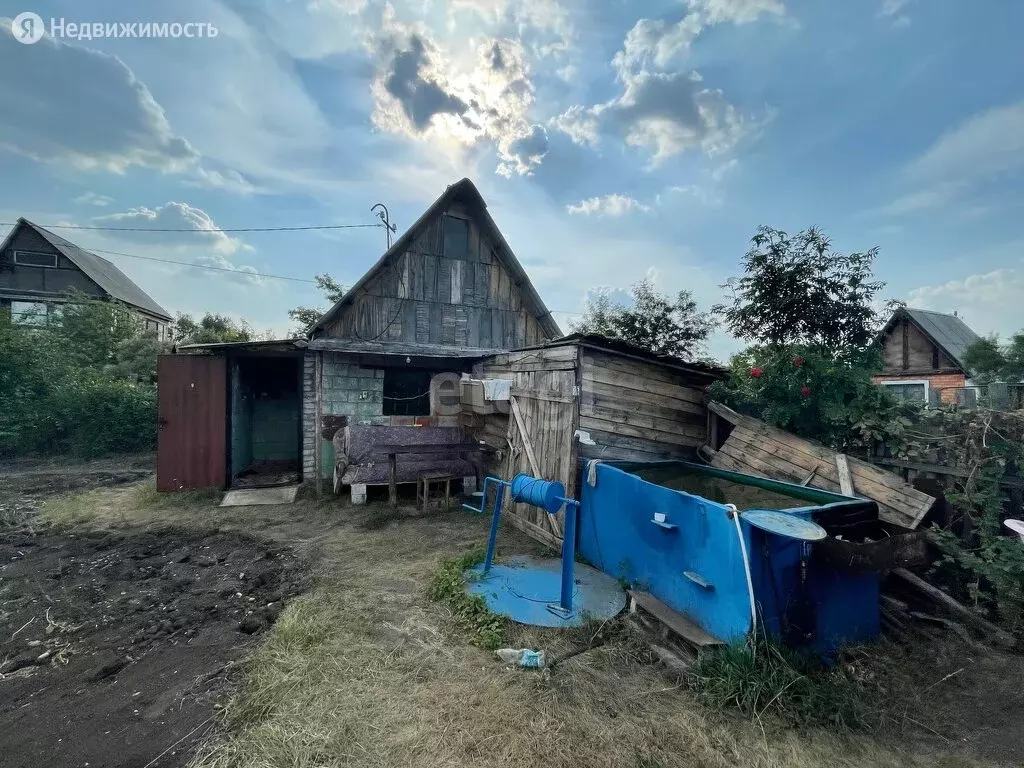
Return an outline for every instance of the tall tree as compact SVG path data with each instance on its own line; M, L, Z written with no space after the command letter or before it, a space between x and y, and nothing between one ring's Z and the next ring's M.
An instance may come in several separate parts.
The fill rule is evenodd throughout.
M326 308L300 306L289 311L288 315L297 324L292 331L292 336L303 336L311 326L317 322L327 310ZM318 288L332 306L340 300L345 293L345 288L328 274L317 274L314 278Z
M995 381L1002 381L1014 383L1024 380L1024 329L1014 334L1007 344L1001 344L995 335L977 340L966 349L964 356L964 364L970 372L973 379L981 383L989 383Z
M607 290L598 290L588 303L582 319L572 325L574 332L592 333L620 339L654 352L684 358L693 358L703 354L705 342L714 325L708 313L699 312L696 302L689 291L679 291L674 300L656 290L651 280L645 279L631 286L632 305L626 306L615 303Z
M256 336L250 325L243 320L237 321L226 315L207 312L198 321L184 312L177 315L172 330L172 336L176 344L192 344L249 341Z
M733 294L731 303L716 306L715 311L723 314L728 327L734 335L751 343L772 346L799 344L840 355L865 349L872 340L880 322L872 302L885 284L873 278L872 267L878 253L877 247L864 252L845 254L834 251L827 236L813 227L792 236L783 231L763 226L757 231L743 260L744 276L728 280L726 286Z

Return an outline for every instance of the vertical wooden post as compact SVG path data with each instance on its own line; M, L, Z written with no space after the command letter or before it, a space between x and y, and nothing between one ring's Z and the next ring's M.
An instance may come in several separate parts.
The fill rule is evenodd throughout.
M389 471L389 503L392 508L397 507L397 459L395 453L388 453Z
M314 459L315 463L315 471L316 497L321 499L323 490L323 470L322 466L323 460L322 434L323 412L323 351L317 351L315 359L314 381L315 399Z

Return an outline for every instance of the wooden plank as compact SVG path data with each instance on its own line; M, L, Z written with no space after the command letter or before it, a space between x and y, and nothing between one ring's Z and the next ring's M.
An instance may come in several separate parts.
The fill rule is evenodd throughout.
M609 407L615 407L612 403L635 403L638 407L643 408L652 415L661 415L661 412L686 412L703 417L708 412L702 403L698 404L693 402L663 395L644 392L615 385L602 384L588 379L581 379L582 402Z
M532 442L517 398L513 396L510 399L511 409L525 449L530 465L531 470L534 477L544 477L541 473L535 456Z
M450 284L450 302L457 305L463 301L463 269L466 265L465 261L449 260Z
M617 355L611 352L603 353L587 348L584 352L583 363L590 365L610 369L618 372L652 379L669 384L700 389L704 384L698 385L687 379L685 374L654 363L649 363Z
M728 440L744 443L746 452L762 453L794 467L789 473L799 482L801 471L816 469L817 480L813 482L816 487L824 487L828 490L842 490L833 457L829 456L826 448L820 455L814 455L789 442L779 442L773 439L773 435L754 432L745 427L736 427ZM882 501L897 508L915 509L926 503L931 504L932 497L914 489L899 478L882 470L863 472L861 465L871 470L871 465L847 458L854 482L860 493L878 501Z
M540 361L575 361L577 357L577 347L569 344L532 350L524 350L508 353L499 357L506 358L508 362L521 361L527 362Z
M530 398L549 402L568 403L572 403L576 401L570 396L564 396L552 394L544 391L538 390L518 388L511 388L511 395L518 398Z
M417 302L415 308L415 339L417 343L430 343L429 326L429 306L424 302Z
M483 373L520 372L572 371L576 368L575 362L567 361L563 362L557 361L543 362L511 364L507 366L492 366L485 363L481 369Z
M502 514L502 521L507 523L532 538L547 546L557 552L561 553L561 540L555 537L552 533L509 511Z
M635 612L637 606L648 612L664 625L697 648L723 646L724 642L709 634L693 621L678 613L649 593L638 590L627 590L631 600L630 612Z
M589 416L581 411L580 428L588 431L592 429L632 437L643 440L648 439L663 443L695 446L704 443L704 430L702 426L670 425L674 428L670 431L648 427L638 427L625 423Z
M456 342L456 321L455 306L448 304L441 306L441 317L440 340L442 344L454 345Z
M430 255L421 255L423 272L423 300L432 302L437 300L437 257Z
M638 439L634 437L628 437L618 433L587 426L583 417L580 418L580 429L589 433L591 437L598 446L609 446L647 454L654 457L665 458L671 458L695 455L697 440L692 444L664 443L651 439Z
M455 307L455 344L458 346L468 346L468 315L466 306L459 305Z
M389 505L393 508L397 508L397 484L396 480L397 474L397 458L395 453L388 454L389 472Z
M905 583L921 592L940 606L953 613L974 627L985 635L987 639L1007 648L1013 648L1016 644L1016 639L1009 633L981 617L978 613L963 605L941 590L928 583L905 568L896 568L890 573Z
M840 488L843 495L854 496L854 484L851 475L846 455L838 452L835 457L836 466L837 466Z
M446 304L452 303L452 261L444 258L437 258L438 264L436 278L436 301Z
M694 389L651 379L646 379L639 375L622 373L608 368L593 365L583 361L583 379L602 384L611 385L664 396L688 400L695 403L703 403L703 392Z
M581 400L580 409L581 415L604 419L610 421L619 422L633 426L642 427L664 431L675 431L677 425L682 428L695 430L693 434L702 438L706 437L706 425L703 419L698 415L679 412L667 417L652 415L638 407L630 408L628 403L623 402L615 403L613 407L593 405Z

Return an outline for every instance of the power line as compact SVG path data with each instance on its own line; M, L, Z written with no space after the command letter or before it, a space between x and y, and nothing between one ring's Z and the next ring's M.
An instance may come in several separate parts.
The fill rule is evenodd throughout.
M37 226L49 229L62 229L100 231L129 232L184 233L234 233L257 232L296 231L351 229L360 228L380 228L385 226L381 223L367 224L321 225L269 227L229 228L164 228L130 227L86 226L77 225L41 224ZM11 226L16 224L0 221L0 225Z
M315 283L315 280L289 276L285 276L254 272L248 270L213 266L190 262L186 262L107 250L101 249L90 249L95 252L157 262L172 264L194 268L243 274L248 276L308 283Z

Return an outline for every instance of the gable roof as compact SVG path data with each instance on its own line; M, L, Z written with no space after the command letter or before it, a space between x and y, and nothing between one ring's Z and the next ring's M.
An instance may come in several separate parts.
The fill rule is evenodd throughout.
M167 321L172 319L168 312L158 304L110 261L86 250L22 217L0 246L1 251L23 225L29 227L76 266L112 298L145 311Z
M897 310L879 333L879 337L887 335L899 319L906 317L912 322L934 343L949 355L961 369L967 370L963 362L966 349L980 338L959 316L920 309L903 307Z
M306 332L311 337L338 314L345 305L351 303L361 290L376 276L385 269L391 259L402 254L412 242L421 226L448 207L451 202L458 199L473 206L481 224L487 229L496 242L504 264L520 286L531 303L539 324L546 335L553 338L561 336L561 331L543 302L523 268L487 210L487 205L482 196L470 179L464 178L458 182L451 184L352 287Z

